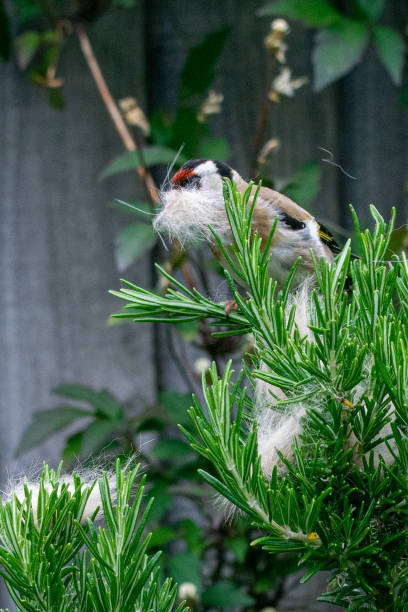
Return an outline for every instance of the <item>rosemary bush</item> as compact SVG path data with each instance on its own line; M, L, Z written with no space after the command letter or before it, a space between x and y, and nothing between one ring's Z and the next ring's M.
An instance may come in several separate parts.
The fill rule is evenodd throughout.
M145 476L135 485L139 467L126 471L122 469L118 460L116 467L116 481L105 474L100 478L85 483L75 473L71 479L60 475L61 468L56 472L44 466L40 482L36 485L25 482L24 486L12 493L10 500L2 503L0 511L0 571L18 611L66 611L97 612L130 611L169 612L174 609L178 589L169 578L160 585L158 580L160 569L158 563L160 552L150 556L147 552L151 536L143 533L153 499L149 502L145 510L141 510ZM95 523L100 504L105 526L96 528ZM176 612L185 610L184 604L179 604Z
M371 210L376 229L360 232L357 216L353 211L360 257L352 258L349 242L332 264L315 260L316 287L307 296L307 333L299 323L300 297L290 291L295 265L282 292L268 274L268 248L251 228L250 189L242 196L232 183L225 182L225 206L234 239L233 245L223 245L214 235L233 274L248 291L243 299L229 271L224 271L239 309L227 316L223 304L216 304L196 290L189 290L159 267L172 286L164 297L124 281L124 288L114 294L128 303L116 316L141 321L178 322L206 318L218 329L217 336L253 333L255 344L252 369L245 366L235 383L229 363L221 377L213 366L209 385L203 377L204 406L196 398L190 410L193 429L182 428L194 449L213 463L218 477L203 471L202 476L218 493L244 513L266 535L252 543L271 553L295 552L304 571L303 583L320 570L332 570L327 590L318 600L337 604L349 610L406 610L408 606L407 526L408 460L407 428L408 424L408 262L404 256L388 261L388 247L395 219L387 225L373 206ZM264 397L262 410L281 419L296 415L298 432L285 452L273 449L277 459L271 473L264 471L258 418L260 397ZM245 374L252 390L248 392L242 385Z

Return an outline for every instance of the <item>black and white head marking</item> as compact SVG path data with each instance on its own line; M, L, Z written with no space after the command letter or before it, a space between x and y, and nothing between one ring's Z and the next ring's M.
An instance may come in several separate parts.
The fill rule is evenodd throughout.
M223 194L223 178L233 179L233 171L226 163L205 159L193 159L185 163L173 176L170 189L161 193L163 208L154 221L155 228L178 240L183 244L201 238L212 240L212 234L208 228L209 224L221 235L229 234L229 227L226 216Z

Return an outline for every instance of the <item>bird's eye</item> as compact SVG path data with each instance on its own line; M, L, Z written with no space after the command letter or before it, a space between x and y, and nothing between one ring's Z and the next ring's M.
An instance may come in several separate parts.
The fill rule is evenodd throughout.
M281 221L287 225L289 227L294 230L301 230L303 229L307 226L304 222L297 219L287 214L288 213L281 212L279 216Z

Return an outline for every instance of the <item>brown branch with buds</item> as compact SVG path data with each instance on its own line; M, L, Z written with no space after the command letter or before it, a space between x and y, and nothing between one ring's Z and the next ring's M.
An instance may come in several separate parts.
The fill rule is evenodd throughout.
M133 137L128 128L120 112L116 103L111 94L94 53L88 36L83 26L79 24L76 28L76 32L82 52L104 103L115 127L125 147L129 151L138 151L137 141ZM139 176L144 183L148 191L150 199L155 203L159 203L158 190L150 173L144 165L140 165L137 169Z
M94 52L85 28L81 25L77 25L75 29L79 42L81 50L106 108L126 150L138 153L140 164L137 168L138 174L144 185L150 201L153 204L160 204L159 192L152 176L144 162L143 145L138 133L134 137L130 131L110 91ZM200 325L200 333L204 349L209 353L219 369L216 358L215 351L215 343L210 330L206 322L201 320ZM188 262L183 262L181 270L187 285L191 288L195 287L195 283L191 268ZM188 364L185 364L188 371Z

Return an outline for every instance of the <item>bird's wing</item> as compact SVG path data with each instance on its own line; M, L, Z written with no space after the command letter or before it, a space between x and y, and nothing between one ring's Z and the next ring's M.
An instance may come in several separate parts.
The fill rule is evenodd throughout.
M285 223L296 229L298 222L307 221L315 218L285 195L266 187L260 187L259 195L265 203L271 203L274 208L285 214ZM333 255L339 254L342 250L329 230L319 222L315 220L318 227L318 235L323 244L330 250Z
M302 221L307 221L314 218L304 209L288 197L281 193L270 188L261 186L259 190L258 201L261 201L269 207L274 212L275 210L277 214L281 212L285 213L289 220L292 219ZM244 193L248 186L248 184L239 174L234 171L233 174L233 178L237 185L238 191ZM254 185L250 202L252 201L257 189L256 185Z
M285 213L289 217L301 221L307 221L313 218L308 212L288 197L279 192L267 187L261 187L259 191L259 196L265 203L269 204L279 212Z
M284 194L267 187L260 187L258 196L260 200L278 214L279 213L284 214L284 220L286 224L291 226L296 230L299 223L315 219L312 215ZM326 227L315 220L318 227L318 234L320 239L328 248L335 255L342 251L331 233ZM240 191L244 192L248 185L240 176L237 182L237 186ZM265 220L260 219L257 229L260 232ZM255 186L253 193L255 195ZM258 221L255 217L254 221Z
M319 228L318 232L320 240L336 255L341 252L341 249L331 233L325 226L318 222Z
M313 216L286 196L269 188L261 187L259 194L262 199L266 202L270 202L281 211L285 213L286 217L285 221L289 226L292 220L295 228L297 221L307 221L313 219ZM335 255L341 252L341 249L331 233L326 227L316 220L318 227L318 234L320 239L330 250Z

